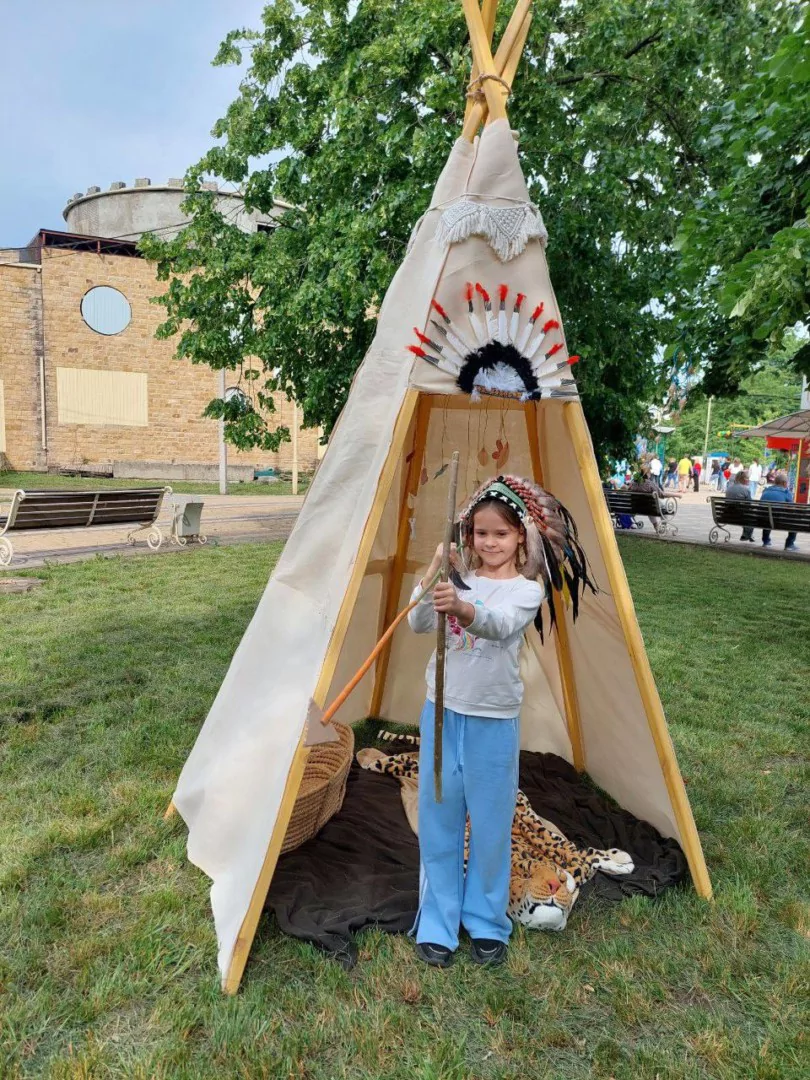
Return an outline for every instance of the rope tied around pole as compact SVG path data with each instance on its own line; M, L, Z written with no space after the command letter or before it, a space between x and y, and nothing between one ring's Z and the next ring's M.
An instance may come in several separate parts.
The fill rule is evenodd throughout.
M492 80L500 84L504 90L507 97L511 95L512 91L511 84L499 75L494 73L482 73L469 83L467 89L466 98L478 102L485 102L485 94L481 85L486 80Z

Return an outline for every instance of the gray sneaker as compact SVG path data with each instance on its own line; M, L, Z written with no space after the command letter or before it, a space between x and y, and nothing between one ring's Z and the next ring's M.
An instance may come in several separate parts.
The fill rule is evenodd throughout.
M448 967L453 963L454 955L452 951L447 947L438 944L425 942L427 943L417 943L415 948L417 956L424 962L430 965L444 968Z
M506 959L508 948L507 943L498 940L488 939L471 939L471 957L474 963L481 965L494 966L501 965Z

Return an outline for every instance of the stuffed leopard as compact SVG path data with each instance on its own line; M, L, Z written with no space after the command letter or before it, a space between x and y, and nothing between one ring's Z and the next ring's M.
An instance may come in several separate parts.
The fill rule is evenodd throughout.
M509 914L514 920L531 929L563 930L582 886L600 870L612 876L630 874L635 867L629 854L618 849L581 848L566 838L557 827L536 813L523 792L518 790L512 829L512 851ZM412 829L418 834L417 796L419 771L418 752L412 751L391 756L373 748L358 751L357 759L361 767L395 777L401 782L404 808ZM379 737L387 741L398 739L418 746L418 736L398 736L382 731ZM469 844L470 824L468 819L465 840L465 870Z

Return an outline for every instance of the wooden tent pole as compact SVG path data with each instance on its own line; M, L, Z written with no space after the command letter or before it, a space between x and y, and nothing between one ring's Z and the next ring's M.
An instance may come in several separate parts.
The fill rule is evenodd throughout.
M505 82L511 85L523 51L531 20L530 8L532 0L519 0L505 30L494 58L495 70ZM480 125L488 117L488 107L486 101L475 100L465 116L462 134L468 141L473 141ZM503 88L498 84L498 89L505 95Z
M414 440L399 515L396 549L389 579L383 622L383 630L390 625L397 612L406 565L410 536L410 501L418 490L430 417L430 403L426 396L420 396L416 417ZM376 717L380 712L390 658L392 643L390 638L378 657L375 672L375 682L368 712Z
M493 37L496 13L498 4L498 0L483 0L482 7L482 20L487 37L491 47ZM473 57L470 76L470 84L474 83L479 74L479 69L474 57ZM464 118L465 126L475 102L473 98L468 97L466 103L465 114Z
M556 653L562 691L566 722L572 753L574 767L581 773L585 768L585 759L578 699L574 675L568 626L565 615L566 608L562 595L558 592L555 601L557 608L556 626L557 630ZM545 488L544 477L538 431L538 407L536 403L525 402L525 413L527 432L534 481Z
M666 721L638 624L623 564L620 557L600 482L591 441L580 402L563 403L564 420L573 444L607 572L610 588L672 806L684 850L697 893L707 899L711 898L712 888L701 845Z
M393 481L419 397L419 391L408 389L401 406L388 452L378 483L348 584L329 643L313 695L314 702L322 708L331 683L358 595L374 540ZM234 994L238 989L255 935L301 782L308 752L305 742L306 724L294 753L280 807L262 866L238 934L227 972L223 979L222 988L227 994Z
M494 120L506 118L506 113L503 95L497 81L500 77L496 71L477 0L461 0L470 36L474 60L478 64L480 76L493 76L482 79L482 85L489 111L489 119Z

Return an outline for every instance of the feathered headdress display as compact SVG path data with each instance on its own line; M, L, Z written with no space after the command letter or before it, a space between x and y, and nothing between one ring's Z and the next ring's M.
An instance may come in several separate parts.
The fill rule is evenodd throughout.
M519 569L523 576L538 581L544 586L549 610L549 628L553 627L558 619L554 601L554 589L561 593L565 603L571 605L574 620L578 617L580 597L588 587L594 595L598 590L592 578L586 555L579 541L576 525L570 513L555 497L538 485L517 476L502 475L484 482L477 490L459 516L461 557L466 569L472 569L474 509L486 500L500 501L511 507L518 516L525 531L526 561ZM542 603L534 620L542 641L544 638Z
M553 341L556 331L562 331L557 319L542 319L544 305L540 303L530 310L524 293L518 292L509 305L509 287L505 284L498 285L496 306L483 284L468 282L465 291L469 329L463 329L452 321L444 306L434 299L431 304L434 313L426 334L413 327L420 345L408 345L410 351L455 378L457 387L477 401L481 395L517 398L522 401L538 400L544 397L577 399L576 382L568 376L569 367L579 360L578 355L562 358L558 355L565 347L561 340Z

